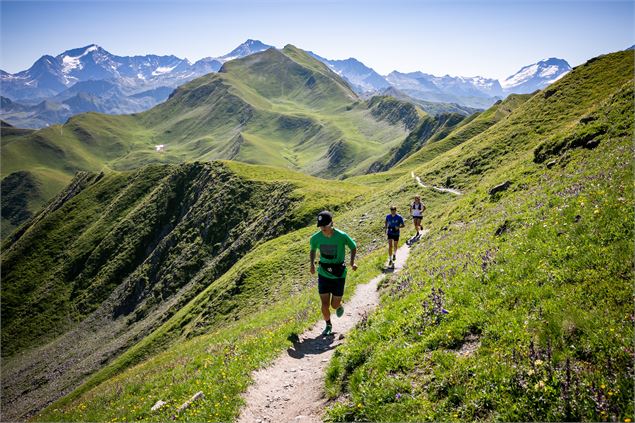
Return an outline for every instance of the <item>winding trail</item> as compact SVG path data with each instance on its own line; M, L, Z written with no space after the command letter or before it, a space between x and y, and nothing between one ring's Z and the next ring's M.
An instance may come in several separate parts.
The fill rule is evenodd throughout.
M321 336L325 321L320 320L298 338L299 339L269 366L255 372L253 376L254 382L243 396L245 403L238 419L238 423L321 422L328 400L323 390L325 370L336 348L344 342L345 336L362 318L379 305L377 286L388 274L401 272L409 255L410 245L404 244L396 251L395 269L388 269L365 284L358 285L354 295L344 302L345 312L341 319L332 314L333 334L329 336ZM439 187L431 187L438 191L461 195L460 191ZM421 187L430 188L421 182L420 178L411 172L412 176ZM429 232L426 228L416 241Z
M372 279L366 284L358 285L354 295L344 303L345 315L338 319L333 312L332 317L334 335L322 336L324 321L320 320L310 329L301 335L298 341L268 367L254 373L254 382L243 396L246 404L241 411L238 423L321 422L328 401L323 390L325 369L336 348L343 343L345 336L362 318L366 314L371 312L379 303L377 284L390 273L398 273L403 267L409 255L410 246L404 245L397 250L394 270L390 269ZM425 229L422 235L427 234Z
M459 191L454 189L442 187L432 186L425 185L421 180L420 177L415 175L414 172L411 172L411 176L416 180L419 185L425 188L430 188L440 192L447 192L456 195L461 195L463 194Z

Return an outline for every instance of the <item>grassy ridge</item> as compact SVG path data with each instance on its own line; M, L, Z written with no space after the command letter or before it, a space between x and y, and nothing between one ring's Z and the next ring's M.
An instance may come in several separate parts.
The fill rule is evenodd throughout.
M421 165L464 142L482 133L490 127L506 117L515 109L524 103L531 95L520 95L512 94L504 100L497 103L482 113L476 114L469 117L460 122L458 127L449 134L441 139L437 136L419 148L412 154L398 158L403 160L397 163L397 167L406 169ZM407 138L415 137L414 143L419 138L415 132ZM403 142L407 145L408 139Z
M428 216L432 235L411 254L408 271L386 288L381 310L364 322L337 353L327 372L327 391L339 401L328 411L332 420L410 421L437 420L535 421L614 420L633 419L632 298L633 260L633 148L633 52L621 52L591 61L517 108L506 120L416 170L427 178L440 180L447 171L469 193ZM567 141L561 149L543 149L540 145L574 139L591 122L606 124L606 130L594 133L595 144L586 145ZM512 182L509 190L491 195L487 190L506 179ZM552 151L548 168L537 159L543 151Z
M402 123L383 120L370 113L367 105L362 104L342 79L324 65L292 45L280 50L272 49L241 59L227 62L219 73L204 76L179 87L167 101L144 113L116 116L87 113L73 117L67 123L36 131L3 136L0 145L2 149L2 177L21 171L27 171L42 188L37 198L27 199L28 209L33 213L68 183L76 171L129 170L156 163L181 163L185 161L227 159L256 164L271 164L329 178L339 177L344 171L361 173L365 168L360 164L382 154L408 134ZM156 145L164 145L164 151L160 153L154 150ZM4 225L8 230L16 225Z
M223 304L205 316L206 324L212 326L226 321L228 312L222 299L230 296L233 278L244 278L244 274L236 274L220 283L214 282L247 253L261 243L306 225L318 211L327 208L336 209L367 190L356 185L326 181L280 169L275 176L249 179L249 174L266 174L267 170L245 165L233 165L234 172L225 163L178 165L155 165L135 172L107 174L62 205L35 222L18 237L5 242L2 256L3 302L3 353L12 357L3 361L3 401L16 411L35 408L44 401L57 399L61 392L102 367L164 323L208 286ZM180 336L179 329L150 343L143 353L155 352ZM64 374L33 386L43 372ZM233 307L240 313L252 302L237 302ZM61 333L52 343L43 343ZM29 395L19 394L28 389Z
M633 52L604 56L579 67L551 87L530 97L512 98L508 110L497 117L495 108L455 130L440 156L427 151L419 161L384 173L352 179L366 185L336 215L336 224L358 239L363 258L361 272L352 274L353 284L377 274L385 252L381 228L387 204L397 203L403 211L413 194L420 191L410 176L410 170L435 184L447 181L467 192L462 196L423 191L428 210L423 223L432 233L414 249L404 275L386 282L382 309L361 324L330 364L326 387L337 402L328 413L334 420L601 420L633 418L632 313L632 212ZM312 230L307 227L259 245L156 330L66 398L54 404L36 418L43 421L104 420L167 420L192 393L202 390L207 398L175 419L179 420L229 420L236 416L251 371L266 364L292 343L286 338L304 329L317 318L317 299L307 271L307 240ZM291 178L304 189L316 187L310 180L273 171L265 179ZM247 165L226 163L236 174L257 175L257 170ZM159 398L169 401L168 407L154 414L148 410ZM489 195L489 189L508 179L508 190ZM286 302L265 306L279 294L291 296ZM182 341L146 361L142 361L176 340ZM274 107L280 110L291 106L280 100Z
M192 389L200 388L206 393L206 401L181 416L176 420L232 420L241 405L239 395L248 382L252 370L264 365L292 343L287 339L289 335L300 333L319 318L318 298L315 292L315 278L308 273L308 238L316 230L312 226L260 245L246 256L221 278L210 286L162 327L68 397L50 407L36 419L47 421L72 421L84 416L99 420L133 420L138 418L160 421L170 417L182 402L194 393ZM360 270L350 273L345 295L349 296L357 283L366 281L380 271L385 253L381 231L383 212L388 196L404 205L416 188L396 194L389 190L379 198L365 194L352 204L334 214L336 224L356 238L359 244ZM147 355L148 344L157 343L170 332L193 339L122 373L113 379L109 379ZM160 397L170 399L170 407L158 413L149 413L149 409ZM197 362L205 363L199 372L192 372L178 363ZM180 375L173 380L166 378L165 369ZM247 172L253 172L254 167L231 163ZM129 385L122 391L122 380L135 380ZM216 319L216 324L209 324L212 317Z

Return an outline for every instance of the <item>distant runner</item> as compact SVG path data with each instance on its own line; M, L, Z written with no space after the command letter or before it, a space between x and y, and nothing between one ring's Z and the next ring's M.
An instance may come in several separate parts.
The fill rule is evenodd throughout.
M419 195L416 195L413 202L410 207L410 212L413 219L414 226L416 231L415 237L418 237L420 235L419 231L422 230L421 222L423 214L422 212L426 210L426 206L421 202Z
M330 307L336 310L337 317L341 317L345 311L341 303L343 296L347 271L345 263L345 245L350 248L350 266L354 271L358 268L355 263L356 249L356 243L348 234L333 227L332 213L323 210L317 216L317 225L320 230L310 237L310 274L315 274L315 266L316 250L320 249L320 258L318 270L318 289L321 301L321 309L326 326L321 335L330 335L332 331L332 324L330 318Z
M397 208L393 204L390 208L390 214L386 215L384 231L386 229L389 247L389 267L393 267L396 259L396 252L398 247L398 243L400 235L400 228L405 227L404 221L401 215L397 214Z

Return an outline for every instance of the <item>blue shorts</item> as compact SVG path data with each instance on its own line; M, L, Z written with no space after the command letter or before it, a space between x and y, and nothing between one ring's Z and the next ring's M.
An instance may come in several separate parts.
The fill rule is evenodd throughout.
M326 294L330 293L334 296L338 296L339 297L343 296L345 284L345 278L341 278L333 279L318 275L318 288L319 294Z

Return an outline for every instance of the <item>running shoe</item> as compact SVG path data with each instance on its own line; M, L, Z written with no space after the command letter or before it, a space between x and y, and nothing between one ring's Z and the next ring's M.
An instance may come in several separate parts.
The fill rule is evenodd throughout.
M344 314L344 310L343 306L339 305L341 306L336 309L336 315L338 318L342 316Z
M322 333L323 336L331 335L332 333L332 325L327 324L325 328Z

